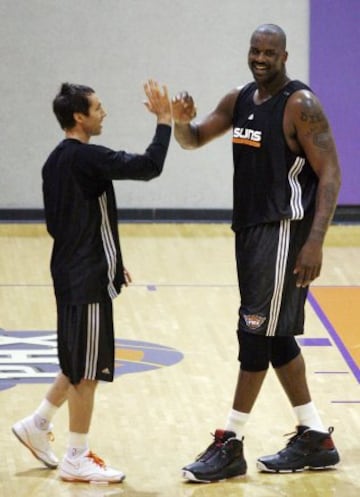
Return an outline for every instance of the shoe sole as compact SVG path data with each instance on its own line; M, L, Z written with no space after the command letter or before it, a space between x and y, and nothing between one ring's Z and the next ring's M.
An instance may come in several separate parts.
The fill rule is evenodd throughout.
M330 465L313 467L315 466L305 466L301 468L293 469L273 469L269 468L265 465L259 461L257 461L256 465L258 470L261 472L276 473L291 473L302 472L307 470L311 471L324 470L328 470L335 469L335 466L337 463Z
M183 470L182 473L182 477L187 480L199 483L212 483L224 481L230 479L237 479L244 478L246 474L242 474L231 476L229 476L225 478L221 478L210 480L201 479L196 477L194 474L187 470Z
M83 479L81 478L68 476L60 474L59 477L60 475L61 480L68 482L76 482L83 483L96 484L103 485L119 483L123 482L126 476L127 475L121 475L123 476L119 479L113 480L105 480L87 479Z
M32 454L37 460L41 461L44 465L50 469L57 469L58 465L57 463L50 463L45 460L38 455L32 447L32 446L27 443L26 440L21 437L16 431L14 427L12 427L12 431L13 433L16 437Z

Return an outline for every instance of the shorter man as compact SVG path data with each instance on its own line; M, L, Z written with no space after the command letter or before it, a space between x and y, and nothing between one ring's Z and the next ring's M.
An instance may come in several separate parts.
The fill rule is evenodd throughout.
M157 116L157 126L154 138L143 155L111 150L102 146L89 144L90 138L101 133L103 120L106 114L101 102L92 88L86 86L64 83L53 103L53 109L61 127L65 132L65 137L49 156L42 170L45 213L47 228L54 241L51 260L51 269L57 305L58 328L58 352L61 371L42 402L33 414L15 424L12 429L17 438L41 461L49 468L56 468L59 461L49 446L49 437L52 427L51 421L58 408L67 400L69 408L69 446L60 466L60 478L68 481L120 482L126 477L122 472L106 466L103 460L89 450L88 439L97 381L113 381L114 369L114 339L112 301L131 280L123 266L118 233L116 203L112 180L149 180L161 174L169 145L171 130L171 107L166 87L160 88L156 82L149 80L145 86L148 110Z

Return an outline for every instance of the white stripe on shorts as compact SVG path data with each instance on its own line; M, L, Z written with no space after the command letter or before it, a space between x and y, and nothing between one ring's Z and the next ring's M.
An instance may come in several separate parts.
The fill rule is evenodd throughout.
M288 257L291 220L281 220L279 228L279 236L277 253L275 270L274 291L272 297L270 306L268 328L267 326L266 336L275 336L282 301L282 297Z
M99 198L99 204L101 212L102 219L101 224L101 233L104 250L108 266L108 291L110 298L114 299L118 294L113 283L115 277L116 271L116 251L115 242L112 233L108 214L107 201L107 196L105 191Z
M100 304L98 303L93 303L88 305L87 339L86 354L86 362L85 366L84 379L92 380L96 380L97 364L98 360L99 344L99 332L100 324L99 320Z

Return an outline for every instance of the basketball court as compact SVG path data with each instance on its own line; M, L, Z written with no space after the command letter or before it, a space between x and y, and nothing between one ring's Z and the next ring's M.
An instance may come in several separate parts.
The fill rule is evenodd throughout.
M223 426L231 405L238 367L236 328L238 297L232 234L227 224L133 224L119 225L125 264L135 281L115 300L114 311L116 338L116 378L113 384L99 384L90 439L91 449L111 465L124 471L127 476L123 484L103 485L66 483L59 480L56 471L44 468L12 435L10 426L36 408L57 372L55 305L49 271L51 242L43 224L0 224L0 404L2 415L1 428L0 497L86 497L273 497L358 497L360 490L360 455L358 434L360 429L360 337L359 324L360 302L360 226L332 226L327 238L322 275L311 288L306 310L307 318L306 334L298 339L303 348L312 395L326 426L334 426L334 439L342 459L338 469L279 475L258 473L255 465L257 457L275 452L284 447L295 425L291 409L272 370L268 375L247 427L245 445L248 473L245 477L207 485L187 483L182 480L180 470L211 442L211 433ZM67 411L65 406L54 419L54 450L61 458L67 445Z

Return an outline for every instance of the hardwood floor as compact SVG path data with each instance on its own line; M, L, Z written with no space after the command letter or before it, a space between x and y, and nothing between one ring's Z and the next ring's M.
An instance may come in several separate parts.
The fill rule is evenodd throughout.
M324 423L335 428L334 439L343 460L336 470L277 475L258 473L255 466L256 457L282 449L295 425L290 406L272 371L268 375L248 424L245 440L245 453L249 468L246 477L207 485L186 483L181 479L180 468L194 459L211 441L211 433L222 426L230 409L237 372L237 343L235 331L238 305L238 293L231 231L226 224L121 224L120 229L124 260L135 281L114 303L117 375L113 384L99 384L90 438L91 448L110 464L126 472L126 481L118 485L71 484L60 481L56 471L45 469L11 434L11 424L35 410L57 370L55 305L49 271L51 241L42 224L0 224L0 405L2 416L1 428L0 497L102 497L106 496L141 497L358 497L360 490L360 453L359 442L360 420L360 335L359 320L360 298L360 226L332 226L327 238L322 275L312 287L308 301L306 334L299 338L307 364L308 377L313 397ZM67 408L59 411L54 421L54 449L61 458L67 443Z

